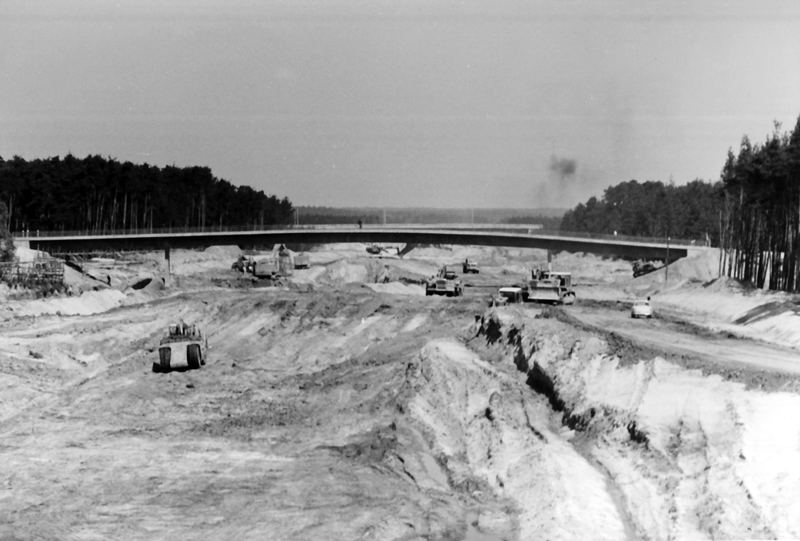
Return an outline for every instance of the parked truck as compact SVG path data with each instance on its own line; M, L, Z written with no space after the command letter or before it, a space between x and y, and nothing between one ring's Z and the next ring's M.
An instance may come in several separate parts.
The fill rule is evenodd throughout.
M464 274L475 273L475 274L479 273L478 265L476 261L471 259L467 259L463 262L462 269Z
M489 299L489 306L492 307L504 306L510 303L523 303L523 289L519 287L504 287L499 288L498 292Z
M463 292L461 280L457 276L455 271L449 269L445 266L439 271L437 275L431 278L426 284L426 296L436 295L455 296L461 296Z
M231 269L241 273L254 276L257 278L271 278L280 274L279 265L275 258L265 258L257 260L241 256L231 265Z
M305 269L309 268L310 264L310 260L308 254L299 254L294 257L294 269Z
M271 278L280 274L278 262L273 258L264 258L254 262L252 274L257 278Z
M574 304L576 297L571 285L571 273L567 272L558 272L547 270L534 269L528 284L526 294L526 300L533 302L560 304Z

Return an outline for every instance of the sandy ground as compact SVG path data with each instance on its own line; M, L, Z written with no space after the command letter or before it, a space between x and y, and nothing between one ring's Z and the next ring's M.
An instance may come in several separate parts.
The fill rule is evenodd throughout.
M562 309L530 304L488 309L486 300L497 287L522 283L531 268L547 265L545 251L448 246L420 248L403 257L369 257L363 245L335 245L310 252L312 266L271 284L246 278L229 269L240 252L235 246L171 254L169 281L163 254L128 254L80 262L66 274L75 295L44 298L0 288L0 539L469 539L747 539L800 537L800 423L789 413L799 408L800 336L796 297L755 291L715 276L715 252L701 250L671 266L669 283L660 271L633 280L630 263L580 254L559 254L553 268L573 271L579 303ZM210 359L201 370L156 374L151 369L164 328L180 318L200 326L209 337ZM457 266L468 256L480 262L481 274L464 276L464 298L424 297L424 280L444 264ZM630 301L650 295L657 312L652 320L630 320Z

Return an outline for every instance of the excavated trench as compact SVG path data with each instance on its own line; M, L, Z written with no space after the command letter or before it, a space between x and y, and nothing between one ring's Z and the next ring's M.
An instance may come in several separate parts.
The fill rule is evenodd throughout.
M525 384L535 393L545 398L554 414L561 414L560 419L554 422L556 431L562 426L579 433L585 431L596 414L594 407L581 414L575 414L560 396L556 383L548 371L532 358L536 348L535 342L529 345L530 349L526 350L523 340L523 334L517 322L504 326L495 312L488 312L482 316L476 316L477 333L476 337L485 339L487 347L501 349L500 362L511 361L518 371L525 375ZM605 487L614 504L624 529L624 538L632 540L641 538L641 532L637 532L636 527L625 506L625 496L617 486L606 468L587 451L584 442L579 440L579 444L571 446L605 479ZM545 308L534 317L532 322L534 327L536 319L556 319L563 322L574 323L557 308ZM637 429L635 421L630 421L627 426L631 442L647 446L647 435ZM487 408L487 417L491 417L491 409ZM539 434L540 439L547 440Z
M605 493L612 499L623 529L617 533L630 539L695 538L770 538L793 535L793 525L776 517L772 495L796 486L793 477L782 474L764 488L765 473L779 467L793 469L772 447L763 447L764 438L777 437L764 426L763 411L774 411L774 403L797 403L797 397L787 394L770 395L746 390L746 384L724 380L714 365L707 371L671 363L656 351L610 333L572 324L571 318L549 309L530 314L488 311L476 323L473 336L465 342L482 357L496 365L512 366L523 374L526 385L545 401L552 414L553 430L605 479Z
M503 539L631 539L748 537L747 528L766 537L774 533L738 469L750 465L750 452L739 440L748 406L715 379L707 386L718 402L692 402L697 394L677 400L694 415L716 410L729 432L716 432L703 416L659 425L640 411L658 411L647 393L696 377L655 359L659 352L578 324L559 309L524 306L485 311L479 299L445 299L379 294L356 283L303 292L296 288L238 291L191 292L136 307L123 307L110 316L72 320L30 337L23 328L0 344L17 358L29 342L77 374L99 373L63 395L50 410L28 412L6 425L8 471L14 470L14 493L0 519L35 537L43 520L36 502L51 502L50 516L67 523L75 510L58 502L72 501L71 494L105 494L97 500L81 502L84 508L118 512L132 539L152 538L152 532L135 529L143 516L164 521L163 531L223 538L233 535L240 524L251 534L278 538L409 539L496 541ZM182 374L152 375L147 347L176 316L199 323L210 336L211 360L203 369ZM120 471L129 480L124 499L131 507L110 508ZM90 343L119 352L108 371L92 368L102 360ZM367 281L385 281L383 265L374 264L363 273ZM27 427L26 414L50 439L40 446ZM94 460L70 474L77 450ZM191 494L192 505L182 508L171 505L177 494ZM78 326L86 336L63 349L63 334L77 335ZM334 278L347 281L352 270L339 263ZM202 521L215 513L225 517L217 525ZM99 518L83 517L102 534ZM143 279L133 289L148 287Z

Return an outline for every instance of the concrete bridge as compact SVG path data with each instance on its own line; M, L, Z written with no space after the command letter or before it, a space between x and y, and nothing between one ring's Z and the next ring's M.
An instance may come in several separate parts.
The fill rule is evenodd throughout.
M178 249L200 249L216 245L236 245L243 248L284 244L380 243L431 245L435 244L470 245L544 249L556 252L580 252L647 260L674 261L688 255L688 246L653 242L644 242L614 237L600 238L586 238L534 233L535 230L509 231L449 229L445 226L439 229L392 226L356 228L304 228L251 231L160 232L156 233L17 237L16 241L28 241L31 248L55 254L129 250L161 250ZM475 227L492 228L488 225Z

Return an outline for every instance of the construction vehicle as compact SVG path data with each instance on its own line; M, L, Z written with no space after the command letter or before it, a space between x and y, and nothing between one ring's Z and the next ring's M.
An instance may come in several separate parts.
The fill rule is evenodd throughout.
M402 257L401 250L399 247L390 247L378 246L377 244L373 244L366 247L366 251L371 255L369 256L375 256L381 258L397 258ZM409 251L417 245L412 245L407 251Z
M517 287L503 287L498 290L498 293L492 296L489 302L490 307L504 306L510 303L520 303L524 302L523 288Z
M308 254L299 254L294 257L294 269L305 269L309 268L310 264L310 259Z
M152 371L156 373L164 373L172 371L181 371L198 369L205 364L208 345L207 340L195 325L186 325L182 320L177 324L171 324L165 336L160 340L158 349L159 359L152 366Z
M257 278L272 278L280 274L279 263L273 258L264 258L266 259L261 259L254 262L252 270L252 274Z
M466 259L463 263L462 268L464 274L475 273L475 274L479 273L478 265L476 261L470 259Z
M575 293L571 288L571 273L567 272L556 272L548 270L533 269L525 294L527 300L533 302L560 304L574 304L576 297Z
M658 269L653 263L649 262L636 261L633 265L633 274L634 278L653 272Z
M450 270L445 266L441 268L437 275L431 278L426 284L426 296L436 295L455 296L461 296L463 292L461 280L457 276L455 271Z
M257 278L271 278L281 274L278 262L275 258L265 258L257 260L241 256L231 266L232 269L242 273L251 275Z
M239 256L239 258L231 265L231 269L243 273L252 273L252 268L254 264L254 260L251 258L247 258L243 256Z

